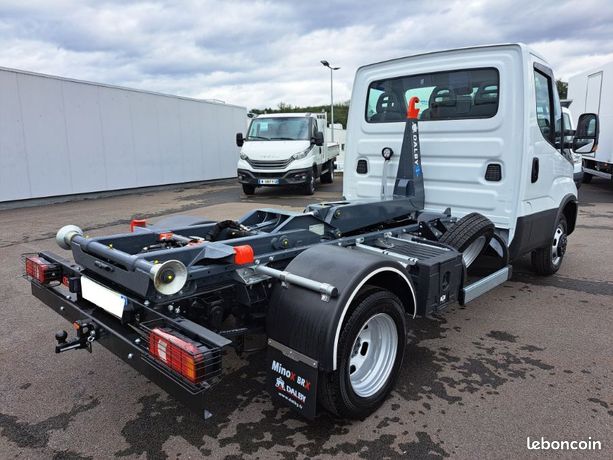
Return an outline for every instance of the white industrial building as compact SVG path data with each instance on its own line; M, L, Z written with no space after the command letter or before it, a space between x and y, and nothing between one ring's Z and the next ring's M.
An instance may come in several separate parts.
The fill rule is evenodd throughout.
M246 108L223 103L193 99L39 74L0 67L0 192L0 202L124 189L235 177L239 149L235 143L235 133L244 130Z

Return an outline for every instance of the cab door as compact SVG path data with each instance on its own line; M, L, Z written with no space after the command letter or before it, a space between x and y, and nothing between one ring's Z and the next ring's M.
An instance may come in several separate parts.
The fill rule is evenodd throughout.
M558 208L565 191L570 192L574 185L572 177L573 169L572 161L561 153L559 147L561 131L561 121L562 112L554 76L550 68L539 62L534 62L532 71L533 101L533 107L530 111L530 122L527 165L523 172L528 176L526 190L524 197L524 214L530 215Z

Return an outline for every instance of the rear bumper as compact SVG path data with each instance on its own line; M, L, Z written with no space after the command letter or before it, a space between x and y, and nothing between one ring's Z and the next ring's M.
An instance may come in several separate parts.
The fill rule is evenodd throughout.
M148 352L146 342L137 331L84 300L79 300L77 294L67 295L56 288L42 285L35 281L31 281L32 294L57 313L71 323L78 320L83 320L92 325L97 333L94 343L99 343L150 380L189 408L205 418L211 415L206 411L204 394L211 386L207 382L195 385L177 376L153 359Z
M297 169L284 172L259 172L242 169L238 169L237 172L239 183L256 186L263 185L298 185L307 183L313 173L311 168L307 168L303 169ZM274 179L278 181L278 184L260 184L259 179Z

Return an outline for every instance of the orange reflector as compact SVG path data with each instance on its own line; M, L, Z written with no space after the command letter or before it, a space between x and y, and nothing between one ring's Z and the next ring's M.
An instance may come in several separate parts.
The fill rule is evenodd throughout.
M235 257L234 258L234 263L238 265L248 264L252 264L254 261L254 251L252 247L248 245L243 245L239 246L234 246Z
M171 239L173 236L173 232L163 232L159 234L158 239L158 240L163 241Z
M133 232L135 227L146 227L147 222L146 219L132 219L131 223L130 224L130 231Z
M196 343L176 332L160 328L155 328L150 332L149 339L149 353L154 357L192 382L197 383L201 382L204 378L205 371L204 356Z

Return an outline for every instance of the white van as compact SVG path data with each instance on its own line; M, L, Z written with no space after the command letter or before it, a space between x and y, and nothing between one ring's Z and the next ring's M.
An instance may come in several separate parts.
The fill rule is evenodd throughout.
M523 44L502 44L429 53L386 61L361 67L357 72L349 111L343 193L348 200L380 198L384 161L382 149L400 150L408 102L413 96L418 98L422 166L425 189L425 209L440 212L448 208L458 217L474 212L487 216L495 225L497 234L509 245L511 260L532 251L535 269L543 274L557 271L566 247L566 236L573 232L577 216L577 190L573 180L573 160L567 149L560 149L560 127L561 107L553 73L546 60ZM578 124L578 131L586 129L588 121L597 128L597 116L583 115ZM585 149L594 148L593 129L588 140L586 133ZM399 157L391 158L391 171L397 170ZM387 186L393 186L395 178L391 173Z

